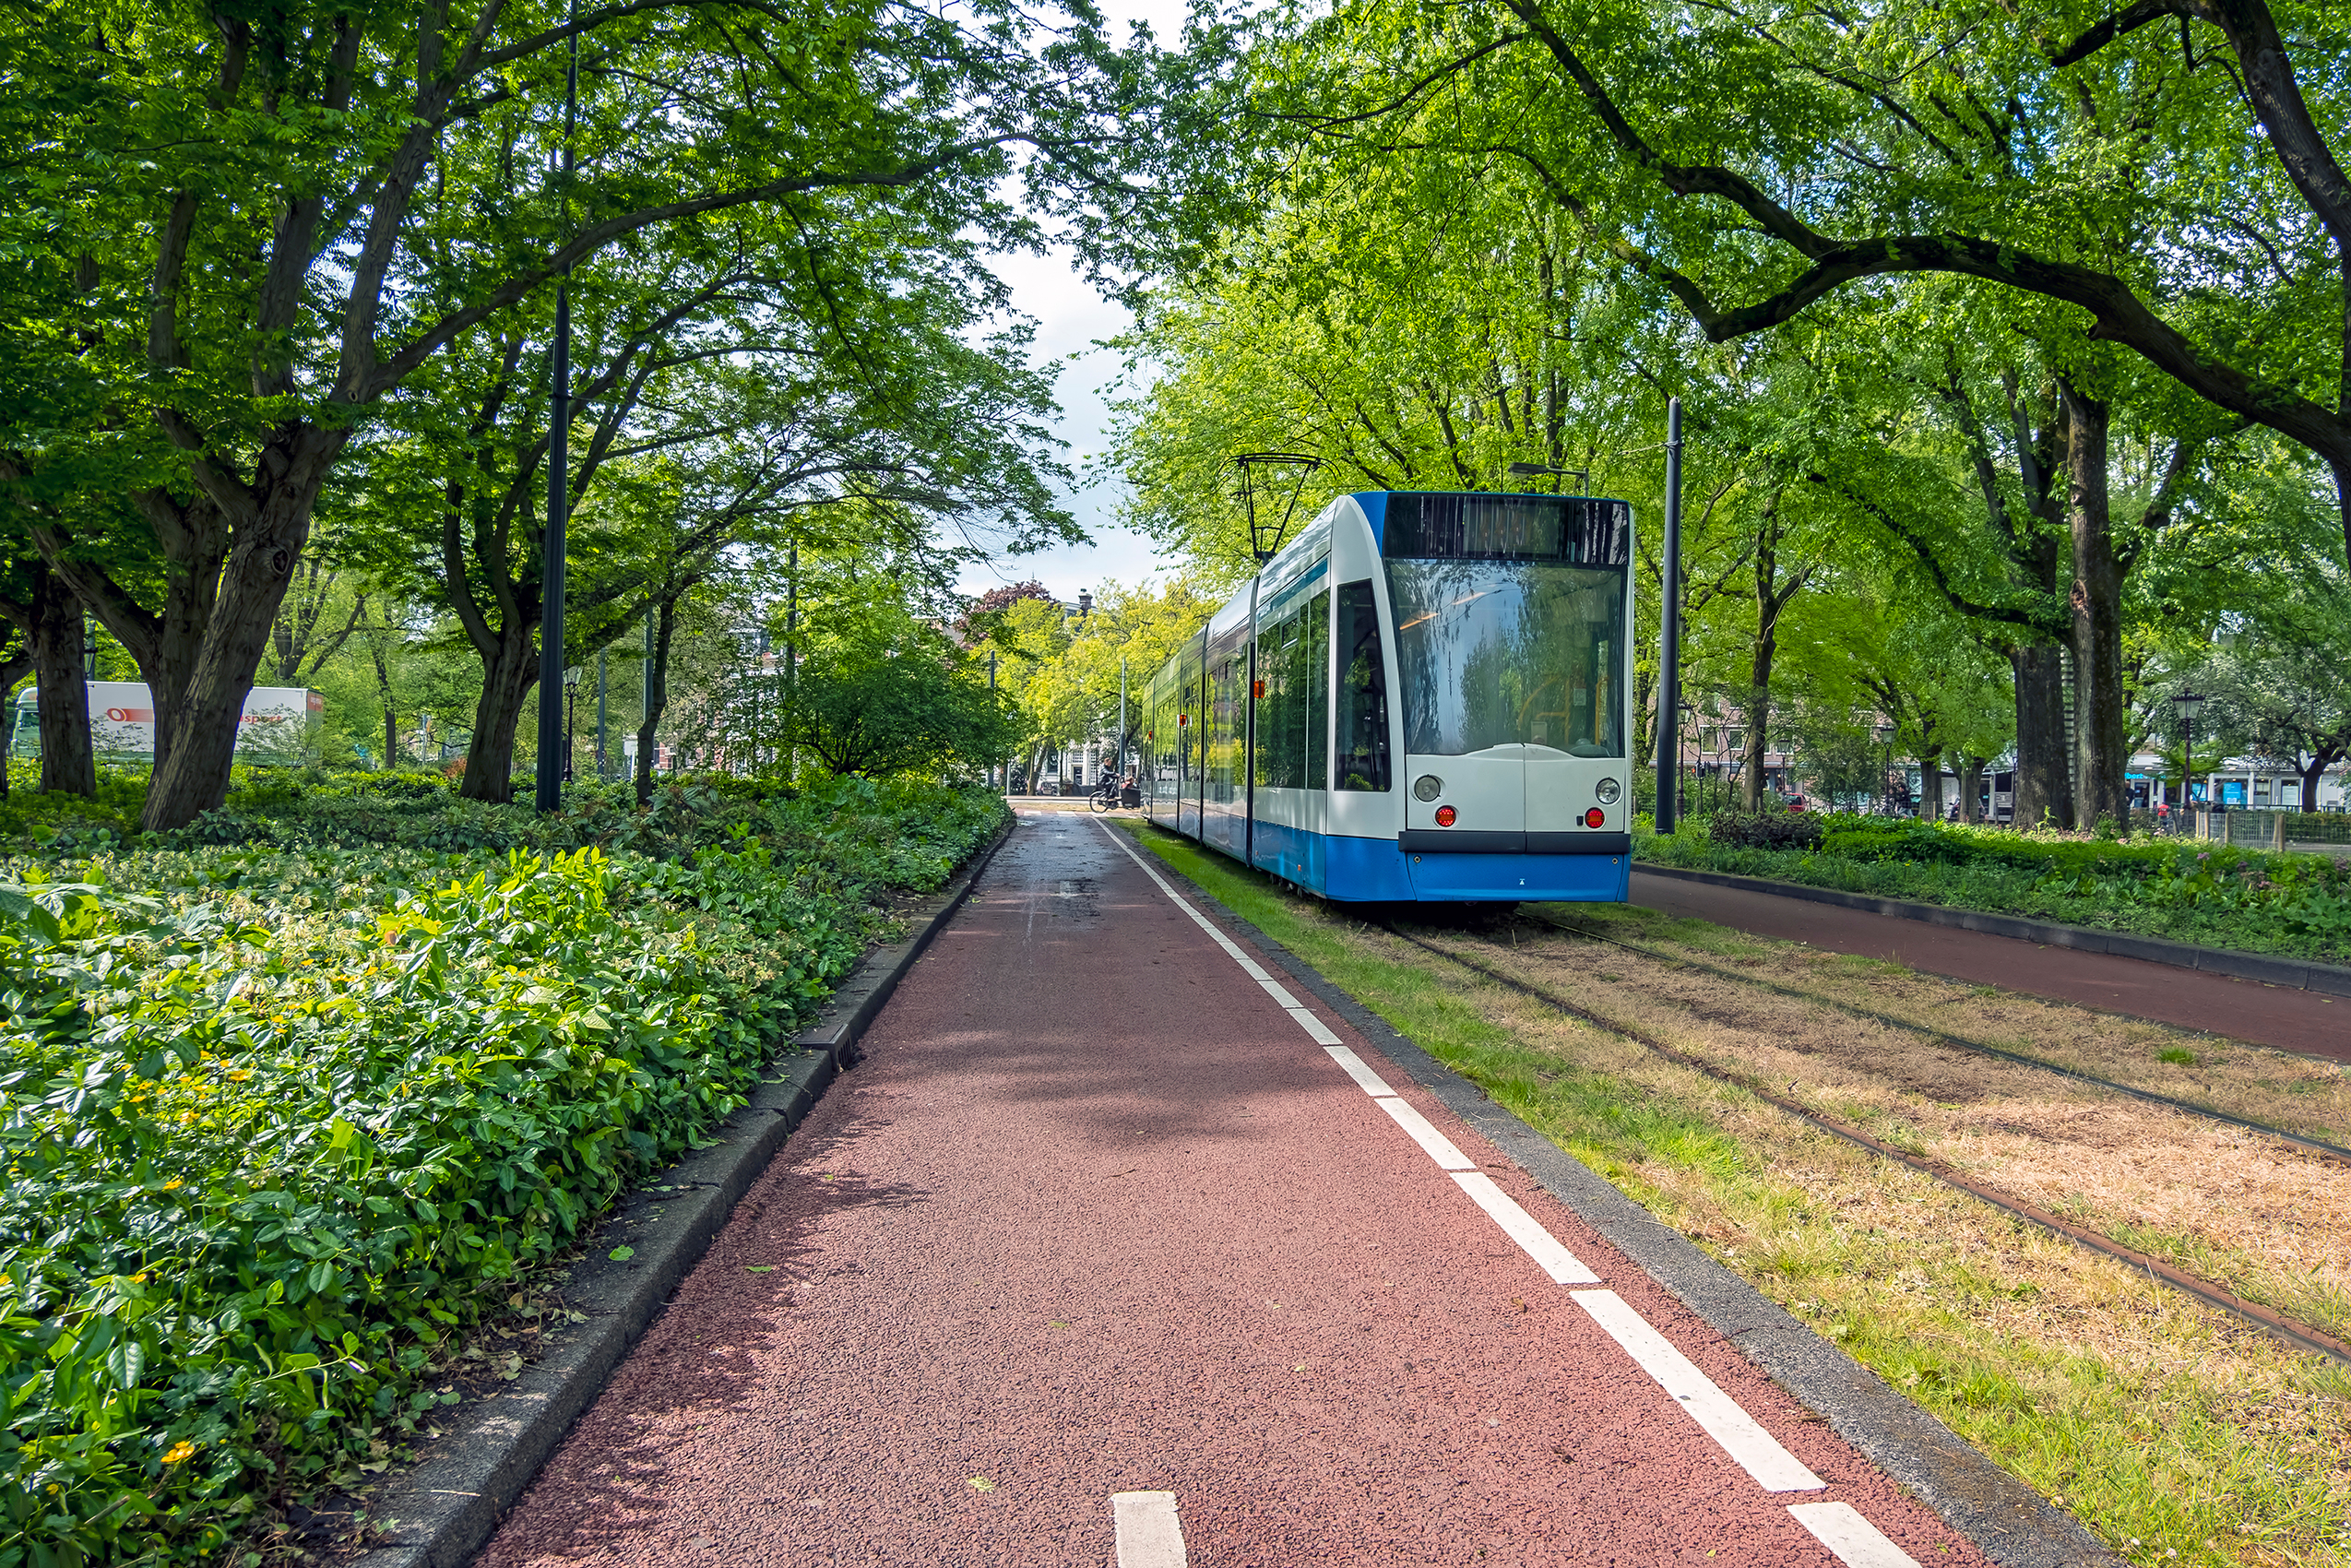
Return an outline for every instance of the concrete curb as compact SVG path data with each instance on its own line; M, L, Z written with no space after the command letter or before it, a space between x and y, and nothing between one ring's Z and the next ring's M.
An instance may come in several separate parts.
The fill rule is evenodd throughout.
M2001 915L1952 907L1894 899L1777 880L1691 869L1635 860L1633 869L1637 873L1781 897L2087 952L2102 953L2332 995L2351 996L2351 968L2198 945L2164 939Z
M2125 1561L2104 1548L2082 1524L2000 1467L1929 1413L1557 1146L1334 984L1277 942L1187 878L1197 897L1348 1022L1388 1058L1633 1261L1888 1475L2004 1568L2127 1568Z
M462 1568L487 1543L500 1521L664 1306L683 1276L704 1254L740 1199L839 1074L856 1061L858 1042L906 973L959 907L1015 824L1008 821L942 891L910 917L906 938L871 953L830 999L816 1022L778 1052L752 1102L716 1130L718 1139L626 1196L597 1229L592 1256L572 1269L566 1298L588 1321L557 1336L544 1357L494 1397L456 1408L427 1458L370 1499L370 1521L394 1540L353 1559L347 1568ZM624 1243L635 1254L618 1263L605 1254Z

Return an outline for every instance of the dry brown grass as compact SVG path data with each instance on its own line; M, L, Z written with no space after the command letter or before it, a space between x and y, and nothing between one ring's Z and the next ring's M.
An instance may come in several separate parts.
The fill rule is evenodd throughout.
M1540 932L1523 924L1512 931L1438 932L1435 939L1502 971L1547 988L1594 1012L1758 1081L1818 1112L1862 1128L2337 1336L2351 1338L2351 1164L2309 1155L2238 1129L1997 1058L1975 1054L1918 1033L1633 952ZM1941 992L1938 1029L1987 1040L1992 1017L2049 1056L2122 1082L2124 1071L2195 1038L2152 1024L2122 1024L2102 1041L2098 1027L2120 1022L2059 1004L1979 993L1872 962L1867 1007L1900 1017L1926 992ZM2231 1046L2203 1101L2250 1118L2304 1083L2298 1103L2326 1112L2345 1092L2335 1071L2257 1047ZM1811 986L1821 972L1850 984L1854 968L1783 944L1763 944L1775 983Z
M1751 971L1758 979L2154 1092L2340 1145L2351 1146L2351 1070L2258 1045L1917 972L1895 963L1815 949L1629 906L1577 907L1564 917L1610 936L1728 968ZM1516 923L1523 942L1537 939L1543 924L1531 916ZM2165 1051L2194 1057L2193 1063L2164 1062Z

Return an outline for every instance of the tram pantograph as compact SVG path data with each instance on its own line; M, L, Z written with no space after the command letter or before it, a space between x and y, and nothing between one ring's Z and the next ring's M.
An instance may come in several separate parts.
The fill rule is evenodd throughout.
M1333 901L1621 901L1629 885L1632 808L1630 743L1633 515L1622 500L1529 494L1374 492L1341 496L1261 568L1151 680L1142 742L1144 805L1149 819Z

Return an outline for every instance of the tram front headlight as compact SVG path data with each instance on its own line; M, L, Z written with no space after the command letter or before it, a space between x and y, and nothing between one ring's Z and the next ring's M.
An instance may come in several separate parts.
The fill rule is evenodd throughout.
M1621 793L1621 782L1615 778L1605 778L1598 782L1596 791L1597 799L1604 804L1612 804L1618 802Z
M1438 776L1429 774L1420 776L1413 784L1413 792L1416 798L1424 802L1434 801L1443 790L1443 782Z

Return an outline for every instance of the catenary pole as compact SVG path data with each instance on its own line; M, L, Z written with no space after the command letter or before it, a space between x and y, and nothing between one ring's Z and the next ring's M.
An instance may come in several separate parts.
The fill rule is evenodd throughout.
M795 542L790 548L788 565L788 600L784 652L785 663L783 689L785 723L791 737L786 755L786 778L795 778L797 772L797 726L798 722L796 681L798 608L797 583L797 546Z
M566 735L563 677L564 667L565 525L567 508L570 324L566 267L556 279L554 341L551 357L551 417L547 511L542 573L538 758L536 773L536 809L544 814L560 809L564 759L559 756L555 737ZM576 0L573 0L568 18L574 29L569 42L562 182L562 225L567 229L576 113L577 58Z
M1661 645L1656 727L1656 798L1654 823L1656 833L1671 833L1675 828L1679 760L1680 546L1681 473L1681 407L1678 398L1669 399L1666 491L1661 569Z

